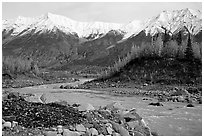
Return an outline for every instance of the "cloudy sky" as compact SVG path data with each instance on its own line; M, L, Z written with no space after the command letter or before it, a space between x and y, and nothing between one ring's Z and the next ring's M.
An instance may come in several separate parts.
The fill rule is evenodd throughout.
M151 2L126 2L128 3L122 2L106 2L108 3L102 2L74 2L30 2L26 3L24 2L2 2L2 11L3 19L8 19L15 18L19 16L32 17L38 16L44 14L48 12L56 14L63 15L72 19L80 21L98 21L109 22L122 23L126 23L133 20L141 20L146 19L150 17L155 16L164 10L169 10L169 11L187 8L194 9L202 11L202 3L200 2L191 3L187 2L176 2L172 3L168 2L161 3Z

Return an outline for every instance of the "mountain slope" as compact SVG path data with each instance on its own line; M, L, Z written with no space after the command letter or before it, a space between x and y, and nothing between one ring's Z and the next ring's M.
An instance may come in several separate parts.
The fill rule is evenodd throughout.
M87 63L101 65L112 65L119 57L124 56L130 51L133 45L139 46L144 42L152 43L160 33L163 37L167 33L171 39L177 37L178 33L182 32L182 39L186 39L186 30L184 26L188 29L196 42L201 42L202 30L202 15L200 11L188 9L182 9L184 10L171 11L173 12L163 11L162 13L155 17L142 21L135 20L127 24L106 23L100 22L78 22L63 16L49 13L35 18L31 18L19 17L15 20L3 20L2 33L3 55L13 55L33 58L42 65L60 64L60 62L75 63Z

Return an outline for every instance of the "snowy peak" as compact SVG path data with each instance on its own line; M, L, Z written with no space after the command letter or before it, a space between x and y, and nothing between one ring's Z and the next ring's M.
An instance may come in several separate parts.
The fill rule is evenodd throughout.
M153 35L157 33L164 32L164 27L172 34L177 32L181 30L185 25L192 34L197 34L202 28L202 13L198 10L194 10L186 8L182 10L176 10L171 12L167 11L162 11L159 15L149 19L143 21L135 20L126 24L111 23L97 22L80 22L73 20L61 15L51 14L53 13L47 13L38 17L34 18L28 18L20 16L13 20L3 20L2 30L6 33L12 31L12 37L20 34L23 35L34 31L34 33L40 33L55 32L59 30L67 34L76 34L80 37L88 38L90 36L94 36L93 39L95 39L107 33L112 30L116 30L121 32L125 32L124 39L136 35L143 30L148 34Z
M164 11L157 16L152 18L153 19L149 20L145 29L146 33L151 33L149 34L153 35L160 32L164 32L164 29L162 28L166 28L172 34L177 32L182 29L185 25L192 34L197 34L201 29L202 31L202 15L200 11L196 10L188 9L189 8L181 10L176 10L171 12L167 11Z

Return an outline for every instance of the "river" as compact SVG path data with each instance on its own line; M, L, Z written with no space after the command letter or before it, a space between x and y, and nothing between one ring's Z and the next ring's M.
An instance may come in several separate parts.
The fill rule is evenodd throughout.
M59 89L59 86L67 84L64 83L59 83L57 84L51 84L21 88L11 89L15 92L26 93L31 93L35 95L35 96L29 98L28 100L36 102L41 102L40 96L44 95L46 103L47 102L62 101L66 101L70 104L77 103L83 104L88 103L92 104L96 109L100 106L104 106L110 103L115 102L120 102L124 107L128 109L132 108L136 108L139 115L142 116L145 121L152 130L158 132L159 135L168 136L202 136L202 104L195 104L195 107L186 107L186 103L163 102L163 106L159 106L159 107L148 105L151 102L156 101L156 99L152 99L144 101L143 97L135 96L129 96L113 95L103 89L99 90L73 89ZM68 83L70 85L78 85L90 80L92 79L79 79L81 80L76 82Z

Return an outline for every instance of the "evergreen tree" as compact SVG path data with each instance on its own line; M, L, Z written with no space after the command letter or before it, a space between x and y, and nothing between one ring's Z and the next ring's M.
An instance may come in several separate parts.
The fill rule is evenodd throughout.
M178 36L176 39L176 40L179 46L180 45L182 44L182 36L181 31L179 31Z
M192 46L190 35L190 34L189 32L188 36L187 49L186 47L185 54L185 60L186 58L189 62L190 61L194 59L194 56Z

